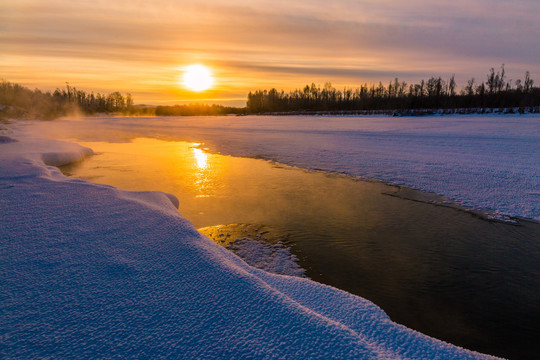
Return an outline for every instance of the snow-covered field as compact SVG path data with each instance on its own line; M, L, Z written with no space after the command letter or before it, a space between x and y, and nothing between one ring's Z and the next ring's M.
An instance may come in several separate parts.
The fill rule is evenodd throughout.
M451 198L468 207L494 210L505 215L525 217L540 220L540 115L481 115L413 117L333 117L289 116L121 118L104 117L92 118L87 121L65 122L64 130L54 129L54 136L85 136L87 140L102 140L107 136L114 138L119 130L124 137L126 132L138 136L165 138L201 142L212 151L241 156L256 156L306 168L347 173L353 176L378 179L436 193Z
M130 192L63 176L54 166L78 160L91 151L75 144L33 138L8 129L0 134L0 309L0 358L188 358L211 359L236 358L445 359L477 359L490 357L464 350L428 337L394 323L373 303L342 291L302 278L271 274L248 265L234 254L198 233L176 210L177 201L173 196L158 192ZM208 129L221 134L220 149L238 152L269 149L269 140L275 140L276 157L286 158L287 149L278 148L296 137L293 160L319 149L307 162L318 154L324 163L324 154L343 145L330 141L332 132L304 129L294 136L263 128L248 128L244 129ZM309 144L301 135L321 136L320 144ZM159 120L169 124L177 136L178 128L172 120ZM128 120L121 120L113 126L135 126ZM249 118L248 124L258 121Z

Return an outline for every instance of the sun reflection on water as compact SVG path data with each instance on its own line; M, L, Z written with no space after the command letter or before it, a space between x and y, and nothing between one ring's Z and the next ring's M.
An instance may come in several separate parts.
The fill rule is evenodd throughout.
M210 193L212 190L209 167L209 157L207 153L200 149L195 146L201 145L198 143L193 143L191 149L194 159L195 170L199 170L193 172L194 178L193 182L196 188L198 193L195 197L198 198L203 198L210 197L209 191Z
M201 170L203 170L207 168L208 164L207 165L208 159L208 155L205 153L200 149L196 148L191 149L194 155L196 163L197 168Z

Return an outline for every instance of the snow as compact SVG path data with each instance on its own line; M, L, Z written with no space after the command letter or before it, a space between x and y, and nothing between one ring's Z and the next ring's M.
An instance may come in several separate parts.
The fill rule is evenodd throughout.
M27 158L36 161L42 160L46 165L59 166L83 160L85 157L93 154L93 150L76 144L61 141L47 140L28 136L24 137L24 141L20 141L8 136L4 136L0 144L10 144L2 146L2 155L16 155L24 151Z
M272 273L293 276L304 276L305 270L298 265L296 256L291 253L290 249L286 247L280 242L276 244L271 244L259 239L254 239L247 237L238 238L233 241L226 247L240 257L248 264L255 267Z
M128 118L116 117L98 117L83 121L64 121L65 129L59 132L66 136L84 136L86 140L101 140L105 137L117 138L118 134L198 142L212 151L239 156L260 157L299 167L345 173L356 177L377 179L443 195L471 208L491 209L505 215L523 217L540 220L540 115L490 115L404 117L366 116L355 117L289 116L195 117Z
M0 145L0 211L0 357L5 358L197 358L212 359L237 358L448 359L486 359L490 356L467 351L431 338L392 322L381 309L367 300L304 278L272 274L250 266L236 255L202 235L177 211L168 195L158 192L131 192L63 176L53 165L77 160L90 153L89 149L70 143L33 138L12 130L7 136L18 141L3 141Z

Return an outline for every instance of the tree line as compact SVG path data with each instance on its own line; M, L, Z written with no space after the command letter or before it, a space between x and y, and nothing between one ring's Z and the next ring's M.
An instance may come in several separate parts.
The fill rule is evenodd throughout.
M52 94L53 98L65 103L74 103L85 113L91 114L94 113L126 112L132 108L134 104L133 99L130 93L127 93L124 97L120 92L116 91L108 94L94 93L88 93L83 90L79 90L66 83L66 89L56 89Z
M232 114L241 115L246 113L246 108L230 107L214 104L210 105L202 104L187 104L185 105L163 106L157 106L155 109L155 115L162 116L186 116L207 115L211 116L222 115L227 115Z
M0 119L17 118L23 117L28 118L51 119L76 113L90 114L101 113L121 113L127 115L159 115L164 116L168 115L177 116L212 115L245 114L247 108L229 107L220 105L194 104L167 106L152 106L134 105L133 97L128 92L125 96L116 91L109 94L91 93L73 87L66 83L66 87L62 89L58 88L52 92L43 92L39 89L31 90L18 84L2 80L0 84Z
M527 70L523 80L519 79L515 81L507 80L503 64L499 70L490 69L485 81L477 82L475 78L468 79L466 86L458 92L454 75L447 80L437 77L432 77L415 84L409 84L396 78L386 86L380 82L376 85L363 84L357 89L345 88L340 91L327 82L322 88L313 83L301 89L297 89L289 92L279 91L274 88L267 90L257 90L248 94L247 105L247 112L252 113L318 111L364 111L393 110L404 113L415 110L442 109L482 111L496 108L522 112L537 112L540 105L540 87L534 87L534 82Z
M489 70L485 81L477 82L475 78L469 79L464 87L458 92L454 75L445 80L440 77L432 77L417 83L409 84L396 78L385 86L380 82L376 84L364 84L355 89L349 88L338 90L328 82L322 87L313 83L302 88L287 92L272 89L249 92L246 107L230 107L219 105L193 104L168 106L150 106L134 105L133 97L128 93L124 95L117 91L107 94L88 92L75 88L66 83L66 87L52 92L43 92L39 89L31 90L23 86L3 80L0 83L0 118L15 118L20 117L50 119L74 113L92 114L99 113L120 113L128 115L167 115L178 116L277 113L310 113L314 112L337 113L377 113L420 114L441 109L448 113L484 112L488 109L496 109L507 112L540 112L540 87L534 87L534 81L527 70L523 79L508 80L503 64L497 72L493 67Z
M54 92L43 92L39 89L31 90L18 84L2 80L0 83L0 117L7 118L25 117L30 118L52 119L58 117L79 112L86 114L105 113L118 112L126 114L138 114L142 112L149 112L143 108L134 106L133 97L129 93L124 96L119 92L113 92L109 94L93 93L89 93L66 84L64 89L57 88Z

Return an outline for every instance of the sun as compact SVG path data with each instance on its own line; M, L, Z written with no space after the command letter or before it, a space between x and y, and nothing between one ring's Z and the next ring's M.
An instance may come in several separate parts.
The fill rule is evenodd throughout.
M190 90L197 92L203 91L211 88L214 82L214 79L210 69L203 65L195 64L197 65L190 65L186 67L184 72L182 84Z

